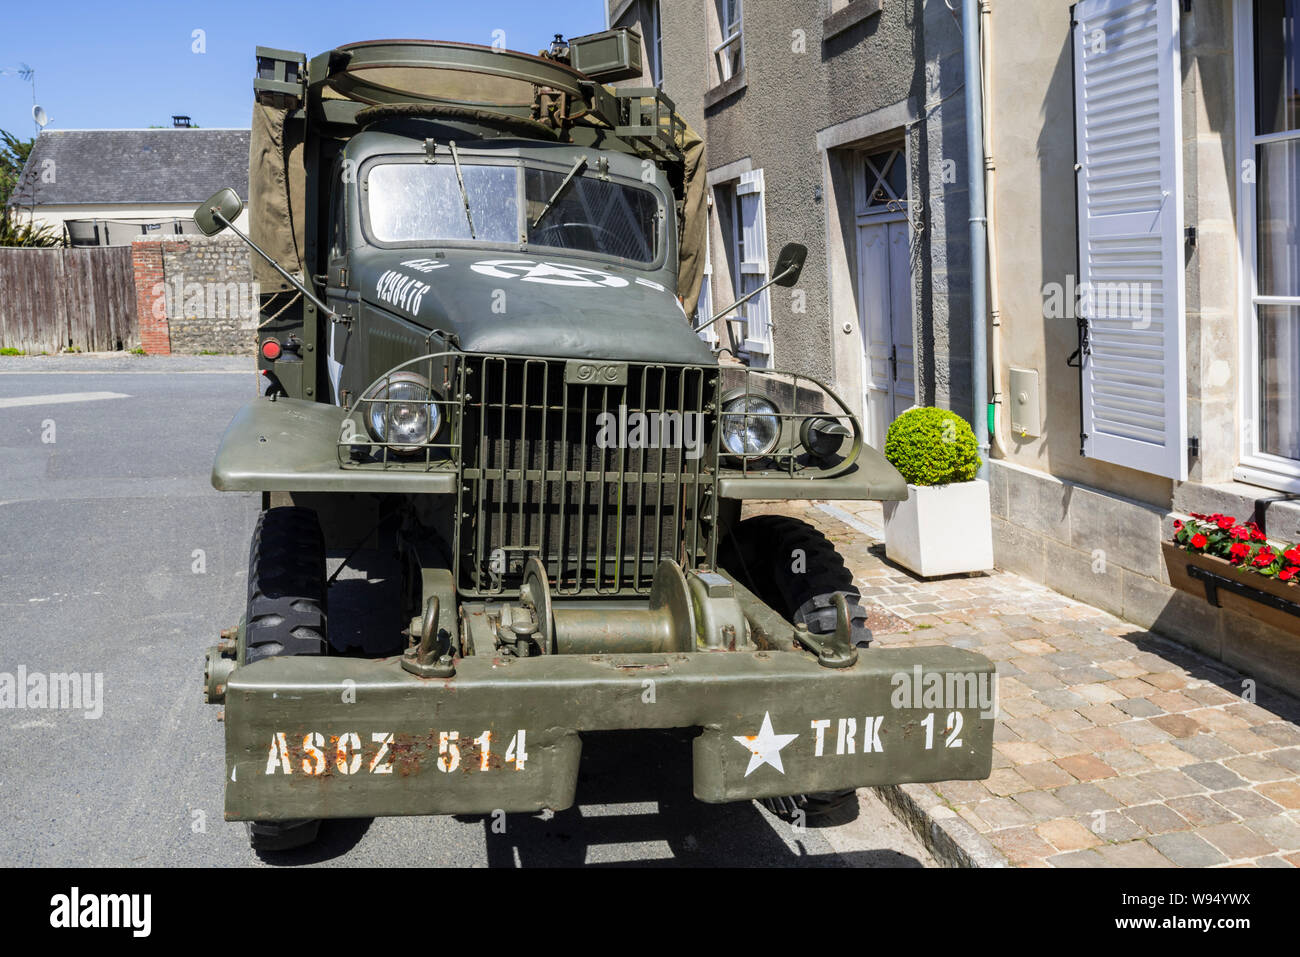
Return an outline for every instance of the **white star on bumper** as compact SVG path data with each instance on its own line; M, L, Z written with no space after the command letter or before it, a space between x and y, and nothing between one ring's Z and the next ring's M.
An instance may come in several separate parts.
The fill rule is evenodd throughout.
M800 735L796 734L774 734L769 713L766 711L759 734L755 736L734 736L734 740L751 752L751 758L744 776L747 777L764 764L768 764L784 775L784 770L779 751Z

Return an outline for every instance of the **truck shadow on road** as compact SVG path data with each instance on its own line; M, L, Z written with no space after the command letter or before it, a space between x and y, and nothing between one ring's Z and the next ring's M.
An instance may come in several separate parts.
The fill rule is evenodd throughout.
M285 851L266 851L254 852L261 862L272 866L283 867L301 866L338 860L354 849L364 838L374 822L373 818L327 819L321 822L318 839L306 847Z
M584 734L576 806L551 815L511 815L481 818L489 867L651 866L823 866L920 867L920 863L909 856L885 849L835 854L813 827L798 831L788 822L765 813L754 801L712 806L696 800L692 793L691 733L687 731L641 731Z
M798 829L790 822L769 814L753 801L711 806L695 799L692 792L691 734L690 730L584 733L576 805L554 814L457 815L456 822L482 827L484 856L488 867L745 867L921 867L914 857L885 847L859 851L834 851L818 828ZM259 854L262 862L276 866L299 866L343 859L368 835L372 818L323 821L318 841L297 851ZM430 859L431 866L448 863Z

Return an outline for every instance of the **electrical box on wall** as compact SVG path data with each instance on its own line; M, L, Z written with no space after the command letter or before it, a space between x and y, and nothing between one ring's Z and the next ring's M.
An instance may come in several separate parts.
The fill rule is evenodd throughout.
M1009 407L1010 425L1013 438L1037 437L1041 435L1039 389L1039 378L1037 370L1018 369L1013 367L1009 371Z

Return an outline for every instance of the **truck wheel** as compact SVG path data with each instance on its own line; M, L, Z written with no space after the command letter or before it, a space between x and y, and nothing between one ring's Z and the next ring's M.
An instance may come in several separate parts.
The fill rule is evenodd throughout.
M326 652L326 603L325 552L323 536L315 511L300 507L278 507L263 511L254 532L250 553L244 663L249 664L267 657L287 655L318 655Z
M865 647L872 642L865 611L851 573L831 542L817 529L805 522L787 516L759 515L738 523L719 550L719 562L762 600L793 623L804 623L814 635L834 632L836 617L833 597L836 592L843 592L848 600L854 646Z
M247 831L251 849L256 853L279 852L293 850L313 843L318 838L320 823L319 818L268 822L247 822Z
M831 826L850 822L857 817L857 791L852 789L763 799L763 803L772 813L785 820L793 820L797 814L802 813L806 824L815 827Z
M865 611L850 571L833 545L820 531L803 521L786 516L762 515L739 522L720 549L719 562L759 598L795 624L803 622L813 634L833 633L837 619L832 597L838 592L846 594L854 645L863 648L872 642ZM764 799L764 805L775 814L788 818L801 811L808 825L828 825L852 820L857 809L856 790L846 790Z
M262 512L255 529L250 552L248 598L244 637L244 664L271 657L294 655L321 655L327 651L325 551L323 535L315 511L300 507L276 507ZM318 835L320 820L313 819L260 822L248 822L247 830L251 848L256 852L284 851L310 844Z

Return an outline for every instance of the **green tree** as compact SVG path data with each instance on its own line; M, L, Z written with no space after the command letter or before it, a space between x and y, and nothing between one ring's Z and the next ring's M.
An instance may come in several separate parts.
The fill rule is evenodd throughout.
M35 143L35 139L21 140L5 130L0 130L0 206L8 206L11 195L16 190L22 172Z
M18 187L28 159L35 144L35 139L21 140L7 131L0 130L0 246L39 246L46 247L62 245L62 238L50 227L32 225L30 214L24 218L19 216L18 207L9 205L11 198Z

